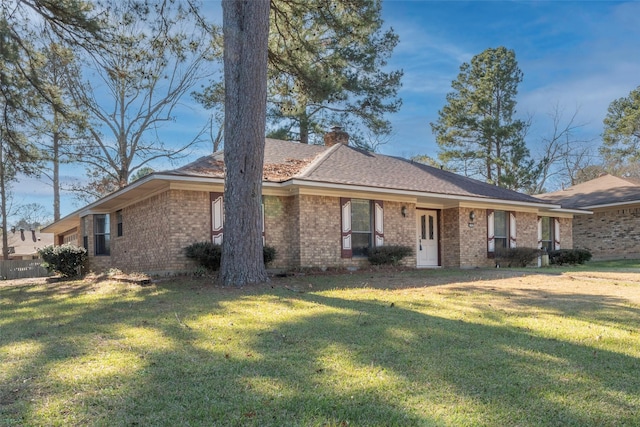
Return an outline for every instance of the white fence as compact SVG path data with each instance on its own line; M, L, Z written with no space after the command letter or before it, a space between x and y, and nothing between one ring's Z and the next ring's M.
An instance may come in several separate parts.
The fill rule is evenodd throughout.
M45 268L41 266L42 260L0 260L0 280L19 279L23 278L44 277L48 276L49 274Z

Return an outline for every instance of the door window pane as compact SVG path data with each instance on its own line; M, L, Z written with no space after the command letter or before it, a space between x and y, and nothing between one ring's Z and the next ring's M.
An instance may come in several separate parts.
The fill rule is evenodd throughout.
M434 240L434 217L430 215L429 216L429 240Z

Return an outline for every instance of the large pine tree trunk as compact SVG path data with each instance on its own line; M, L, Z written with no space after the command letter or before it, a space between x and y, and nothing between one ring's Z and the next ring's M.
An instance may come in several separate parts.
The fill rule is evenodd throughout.
M224 200L225 220L220 277L224 285L241 286L245 284L263 282L268 279L263 259L261 216L262 182L266 118L267 68L267 55L269 20L269 0L223 0L224 60L225 90L225 130L224 155L226 171Z

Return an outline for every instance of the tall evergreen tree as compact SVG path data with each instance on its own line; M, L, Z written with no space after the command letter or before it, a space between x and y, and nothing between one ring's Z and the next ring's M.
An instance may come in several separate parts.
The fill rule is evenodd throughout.
M402 102L396 96L401 84L402 71L384 71L388 60L399 40L392 29L383 29L380 0L311 0L304 2L292 0L271 0L271 22L269 44L269 119L272 124L298 133L299 140L304 143L312 142L314 135L323 135L331 124L339 123L346 128L362 126L375 135L388 135L391 131L390 123L385 117L385 113L397 112Z
M102 23L96 14L91 2L80 0L61 0L57 1L43 0L22 1L18 0L2 0L0 4L0 107L1 111L0 124L0 154L2 158L0 162L0 201L2 212L2 227L6 229L9 182L19 173L34 173L38 168L39 155L31 143L33 135L26 136L25 132L33 126L27 126L27 122L32 123L41 112L40 107L47 102L58 115L66 115L65 107L56 96L56 88L49 82L40 80L40 70L44 64L43 57L40 53L43 28L57 38L61 44L75 47L94 48L102 44L105 40L102 30Z
M8 259L8 244L7 240L8 218L12 212L10 208L11 192L11 183L16 180L17 173L31 174L35 172L39 158L38 153L26 134L28 121L31 116L27 111L37 109L36 101L37 97L32 88L19 72L11 71L21 64L20 59L12 56L19 55L19 50L0 35L0 48L5 56L12 60L0 64L0 108L0 227L2 231L2 259ZM15 51L10 55L7 51L12 49ZM28 104L29 110L25 109Z
M398 111L402 102L397 96L403 72L384 70L389 58L398 42L398 37L393 30L383 28L380 0L310 0L302 2L295 0L270 0L270 28L268 52L269 69L267 117L271 128L270 136L288 139L297 139L304 143L319 141L331 125L339 124L346 129L360 129L364 132L352 132L352 141L357 145L373 148L372 139L360 136L367 133L374 136L375 141L383 141L392 131L391 125L385 114ZM222 101L220 83L215 83L200 94L199 99L207 108L219 107Z
M606 168L614 173L630 176L640 176L635 166L640 160L640 85L626 97L619 98L611 103L604 121L603 144L600 151L605 161Z
M42 50L43 64L39 71L39 81L47 85L48 97L52 102L47 103L48 108L39 117L36 130L38 134L43 157L47 160L48 166L41 171L51 182L53 189L53 205L54 221L60 219L60 194L62 187L60 176L60 168L62 164L78 161L80 152L87 142L86 123L86 115L79 106L74 104L70 91L73 86L80 78L81 72L75 57L70 49L56 42L52 42Z
M515 52L504 47L488 49L472 58L471 63L463 63L457 78L452 84L453 91L446 96L447 103L439 112L439 119L431 125L440 149L438 157L449 169L503 187L518 190L526 190L530 188L539 172L539 168L531 157L524 141L529 124L522 120L515 119L517 87L522 80L523 75L517 64Z
M6 44L11 43L15 48L0 50L0 61L14 64L14 72L18 74L33 87L40 96L60 110L64 109L49 97L48 84L39 80L37 70L42 64L38 51L37 41L41 39L43 27L57 38L61 44L74 47L95 48L102 45L106 38L105 33L101 31L103 23L97 15L92 2L81 0L61 0L57 1L45 0L22 1L18 0L2 0L0 4L0 36ZM21 109L27 113L31 112L30 104L21 98L11 100L12 108ZM0 86L4 91L9 86Z

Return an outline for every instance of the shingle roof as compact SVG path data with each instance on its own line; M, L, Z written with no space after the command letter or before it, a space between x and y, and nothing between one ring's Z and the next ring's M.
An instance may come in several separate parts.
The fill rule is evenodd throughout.
M592 180L579 184L575 185L564 190L538 195L537 197L550 202L560 204L564 208L583 208L603 205L620 204L625 204L637 201L640 202L640 182L634 179L622 178L607 174Z
M264 179L268 181L283 182L296 175L320 154L328 149L324 146L311 145L266 138L265 143L264 170ZM202 157L191 163L172 171L165 172L165 174L211 177L224 177L224 153L220 151L211 155Z
M302 144L295 142L265 139L265 169L264 178L268 181L282 182L292 179L330 184L343 184L388 189L505 200L530 203L549 203L534 197L461 176L450 172L408 160L374 153L340 144L331 147ZM192 176L224 177L223 153L219 152L199 159L181 168L166 173L170 174Z
M53 245L54 241L54 237L52 233L41 233L40 231L24 230L16 230L7 232L8 247L10 250L10 255L13 257L36 255L38 250L50 245ZM0 251L2 248L2 244L0 240Z

